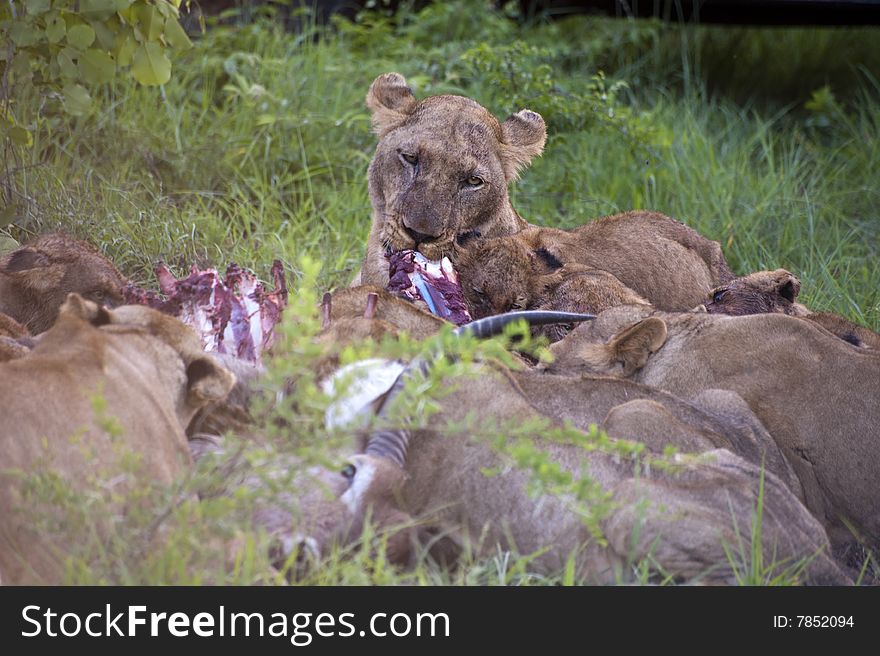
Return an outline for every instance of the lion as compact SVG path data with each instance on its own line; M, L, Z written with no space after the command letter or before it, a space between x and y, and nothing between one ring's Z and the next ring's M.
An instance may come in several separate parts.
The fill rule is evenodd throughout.
M476 316L522 308L546 308L596 312L618 304L650 304L659 309L670 311L686 311L702 304L710 290L734 278L717 242L709 240L677 220L657 212L634 211L599 218L570 231L553 228L532 226L516 234L490 239L469 239L459 247L455 263L470 310Z
M759 271L735 279L713 290L710 299L704 304L708 313L738 316L766 313L779 313L791 316L796 316L813 322L845 341L857 347L880 349L880 335L867 328L853 323L839 315L831 313L816 313L796 301L801 288L800 280L784 268L772 271Z
M584 313L596 313L618 304L649 304L646 300L623 284L613 275L603 270L575 263L563 264L543 246L534 247L530 242L537 231L530 229L516 235L471 241L462 248L455 266L462 282L462 291L472 317L476 319L517 310L551 310ZM536 334L545 334L553 341L561 339L571 327L564 323L535 329Z
M418 101L399 73L387 73L376 78L366 95L366 103L372 114L372 123L379 140L369 171L369 191L373 209L372 222L362 269L351 285L369 284L384 288L389 280L386 250L418 249L427 259L436 260L452 253L456 240L469 235L492 237L516 233L529 225L512 207L507 187L531 161L542 152L546 139L546 125L538 113L524 109L501 122L486 109L472 99L454 95L437 95Z
M44 235L10 253L0 256L0 310L25 326L35 335L47 330L53 324L68 293L78 293L88 300L111 307L122 304L122 288L126 280L111 262L90 245L64 234L53 233Z
M418 101L400 74L390 73L377 77L365 97L379 141L369 169L369 190L373 210L371 228L361 270L351 285L370 284L384 289L389 281L388 253L411 249L436 262L447 255L456 267L462 249L471 238L487 239L525 233L524 238L564 263L579 264L611 273L625 286L660 309L677 312L698 306L712 288L734 278L718 245L680 222L656 212L637 211L596 219L571 232L532 226L512 207L507 187L542 150L546 140L546 126L540 114L525 108L501 122L475 100L455 95L437 95Z
M731 316L702 313L666 313L628 304L602 312L595 321L582 324L550 348L556 360L545 368L550 372L574 375L599 375L626 378L690 399L708 389L728 389L741 396L770 433L795 470L802 483L808 508L827 525L835 543L849 540L852 526L874 545L880 544L880 494L875 483L880 475L880 466L875 456L880 427L880 354L872 349L853 347L813 322L777 313Z
M564 262L576 262L612 273L624 285L642 296L656 308L667 311L687 311L701 304L709 290L732 279L734 275L726 261L719 243L707 238L678 220L658 212L645 210L637 210L598 218L571 231L575 241L574 247L559 247L558 252L551 250Z
M285 531L290 555L297 548L325 556L334 545L348 545L360 534L365 518L371 517L376 531L394 541L388 561L404 566L446 538L451 544L443 549L454 561L456 549L486 558L501 549L530 555L526 571L552 576L569 567L577 581L612 584L630 563L648 557L663 573L678 580L731 583L737 578L729 557L731 545L754 540L776 558L770 568L779 571L802 558L806 564L803 580L808 583L844 584L852 582L830 558L828 539L820 523L807 511L785 483L774 474L722 447L697 456L678 455L657 466L642 467L638 460L602 448L585 448L582 444L546 439L549 423L532 406L506 374L485 369L482 376L456 379L425 428L369 430L361 447L340 470L321 469L311 474L313 484L290 488L299 501L303 520ZM528 467L518 467L505 448L468 430L450 429L472 421L475 415L508 432L524 426L519 438L546 462L577 481L585 472L608 510L596 514L603 541L586 527L573 495L535 492ZM675 443L682 430L704 444L700 431L679 422L659 404L643 404L638 412L649 415L649 431L655 431L659 422ZM765 505L759 533L753 520L756 504ZM610 434L604 446L623 443ZM616 381L595 379L597 389ZM580 404L588 414L596 409L589 402ZM487 478L487 470L503 473Z
M223 400L235 382L234 376L203 350L194 331L174 318L143 306L126 306L110 311L73 293L61 307L57 321L40 338L28 356L0 363L0 394L4 401L0 435L0 573L5 583L62 583L69 536L42 530L37 518L43 514L53 527L70 520L54 502L57 489L45 509L37 512L42 497L33 498L33 480L65 480L74 494L110 498L114 513L125 511L115 500L121 491L172 484L190 469L191 461L184 429L198 410L206 404ZM104 517L94 517L90 529L100 530Z

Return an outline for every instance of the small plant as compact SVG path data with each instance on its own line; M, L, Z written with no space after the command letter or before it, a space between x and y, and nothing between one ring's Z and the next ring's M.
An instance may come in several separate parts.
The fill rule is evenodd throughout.
M738 586L787 586L799 584L806 570L817 554L794 561L784 559L778 561L774 552L766 553L762 538L765 490L765 471L763 465L760 472L758 493L750 527L747 536L743 536L732 509L731 512L736 539L736 545L723 544L724 551Z
M606 129L625 139L631 146L645 148L670 145L671 136L656 125L647 113L636 111L620 101L619 95L628 85L622 80L609 83L601 70L585 78L581 76L563 83L555 78L553 64L555 56L552 50L516 41L512 45L494 46L482 43L461 55L460 66L463 75L490 90L489 98L483 100L490 106L498 108L501 114L522 108L539 108L552 133L575 132L592 129Z
M35 129L43 115L58 113L76 117L91 114L95 107L92 95L115 79L118 71L126 71L140 84L146 86L164 85L170 80L172 66L168 53L192 48L192 43L178 20L181 0L8 0L0 5L0 56L0 134L6 165L6 190L7 209L14 209L8 160L19 157L15 151L32 147ZM28 87L39 90L40 107L14 103L12 89ZM10 222L13 217L0 218L0 228Z
M170 78L172 65L167 52L192 48L192 43L178 21L181 0L10 0L0 10L0 34L7 45L3 58L4 97L10 84L32 84L46 88L47 92L60 95L65 109L71 114L80 115L89 112L91 99L87 87L95 87L113 80L118 70L128 70L133 78L145 86L164 85Z

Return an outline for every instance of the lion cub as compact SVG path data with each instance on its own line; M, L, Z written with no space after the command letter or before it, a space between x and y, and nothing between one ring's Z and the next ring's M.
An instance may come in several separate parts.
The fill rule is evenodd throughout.
M588 271L607 274L592 291L612 294L611 298L589 301L603 308L613 304L646 302L663 311L687 311L702 304L710 290L734 278L718 243L705 238L682 223L660 213L645 211L634 211L600 218L570 231L543 227L530 227L512 236L495 238L491 245L479 246L472 240L460 243L454 260L465 292L473 298L481 291L488 300L481 304L497 311L528 306L521 301L542 297L547 282L540 275L563 269L562 278ZM532 308L541 305L532 301Z
M624 304L649 305L646 300L623 284L610 273L579 264L563 264L544 248L533 248L529 233L476 241L464 246L457 261L457 269L471 314L475 319L516 310L553 310L596 314L609 307ZM552 342L561 339L572 328L563 323L536 329L537 334L545 334Z
M126 280L111 262L90 245L63 234L46 234L0 258L0 310L28 328L35 335L45 331L52 326L68 293L75 292L96 303L114 307L122 302L122 287Z
M777 313L804 318L821 326L826 330L854 346L880 349L880 335L862 326L857 325L838 315L831 313L815 313L805 306L796 302L801 286L800 280L784 268L771 271L758 271L733 280L713 290L710 300L704 304L708 312L737 316L767 313Z

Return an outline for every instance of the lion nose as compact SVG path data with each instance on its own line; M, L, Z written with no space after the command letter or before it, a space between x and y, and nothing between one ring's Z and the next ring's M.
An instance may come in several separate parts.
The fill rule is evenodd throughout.
M437 237L419 232L407 226L403 226L406 232L414 241L417 248L419 244L433 241Z

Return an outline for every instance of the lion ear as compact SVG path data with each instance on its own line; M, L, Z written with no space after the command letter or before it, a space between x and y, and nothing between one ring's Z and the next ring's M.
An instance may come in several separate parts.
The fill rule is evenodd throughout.
M628 377L645 365L649 357L665 343L667 338L667 328L665 322L655 317L650 317L625 329L614 336L607 345L610 358L622 366L624 377Z
M76 293L69 293L66 298L59 311L59 317L66 316L74 316L98 327L112 323L112 317L106 308L84 298Z
M651 355L665 343L667 336L667 327L660 318L650 317L644 320L629 326L617 333L605 344L590 343L578 349L576 357L579 364L587 371L594 374L622 377L629 377L644 366Z
M546 125L539 113L524 109L512 115L501 126L503 138L502 146L503 164L505 175L508 181L515 179L520 171L529 165L533 157L540 155L546 141Z
M789 272L780 268L777 272L777 291L780 296L794 303L800 291L801 285L799 279Z
M62 264L53 262L44 254L26 245L6 256L0 264L0 271L15 279L19 285L38 292L51 291L59 285L66 272L66 267Z
M416 107L417 102L404 77L398 73L387 73L377 77L371 85L366 97L366 104L372 113L372 122L373 128L380 138L403 123Z
M187 399L194 407L199 408L207 403L224 400L235 384L235 376L210 355L203 354L194 356L187 364L186 372L188 389Z

